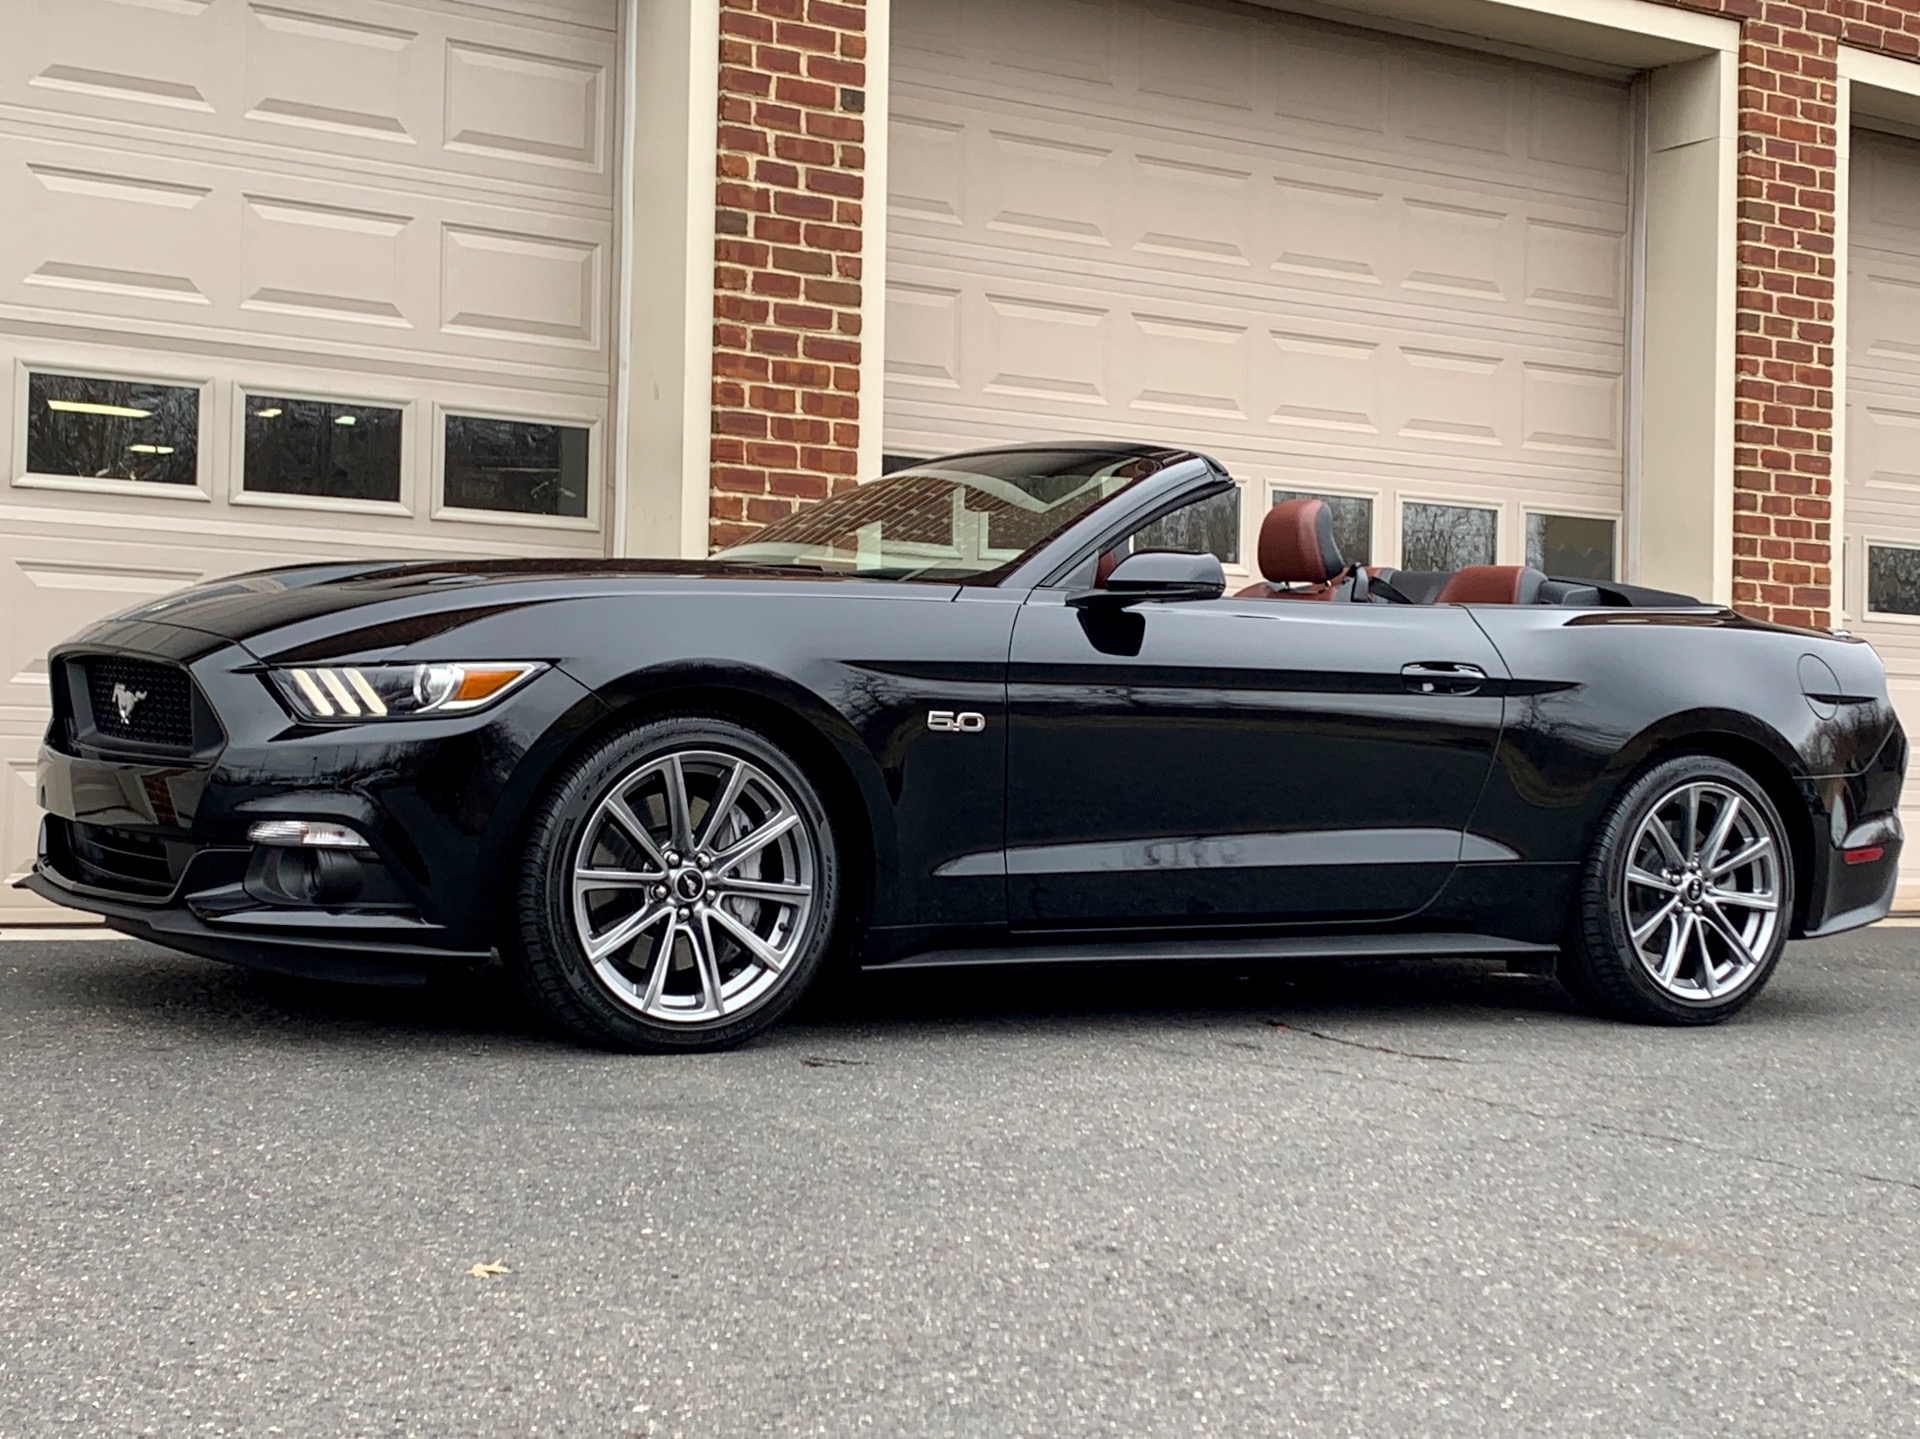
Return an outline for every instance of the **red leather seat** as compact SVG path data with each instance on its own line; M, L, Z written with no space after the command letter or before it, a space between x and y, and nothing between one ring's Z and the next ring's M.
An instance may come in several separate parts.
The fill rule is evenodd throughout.
M1296 498L1274 505L1263 519L1258 548L1258 564L1264 579L1238 592L1238 596L1329 601L1349 572L1334 540L1331 509L1319 498Z
M1532 604L1538 600L1540 587L1548 578L1543 572L1526 566L1479 565L1465 567L1453 573L1433 601L1437 604Z

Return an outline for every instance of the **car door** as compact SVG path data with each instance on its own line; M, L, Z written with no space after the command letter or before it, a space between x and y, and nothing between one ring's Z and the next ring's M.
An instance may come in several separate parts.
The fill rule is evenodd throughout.
M1464 832L1487 776L1501 723L1504 664L1465 608L1232 597L1097 611L1068 606L1065 590L1036 590L1018 614L1010 654L1007 872L1011 921L1017 926L1212 925L1392 918L1418 910L1438 893L1460 859Z

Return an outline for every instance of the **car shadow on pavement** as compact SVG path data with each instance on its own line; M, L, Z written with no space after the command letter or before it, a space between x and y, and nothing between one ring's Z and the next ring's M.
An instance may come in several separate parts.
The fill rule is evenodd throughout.
M834 973L800 1004L779 1031L851 1038L937 1027L993 1028L1063 1021L1080 1025L1147 1020L1253 1020L1330 1011L1417 1014L1430 1019L1501 1012L1577 1015L1571 1001L1552 980L1504 974L1496 964L1450 959L1419 962L1349 961L1222 966L1183 964L1028 966ZM117 941L81 958L63 946L36 946L45 957L14 977L38 993L32 1007L88 1011L145 1027L194 1031L207 1038L280 1036L288 1040L484 1039L541 1046L554 1043L498 964L437 977L422 988L383 988L310 981L250 971Z
M1236 965L1159 964L1022 966L836 973L806 997L775 1034L795 1039L873 1039L938 1029L1002 1030L1057 1023L1085 1029L1160 1020L1183 1023L1279 1021L1306 1023L1319 1016L1416 1018L1427 1025L1479 1024L1494 1016L1557 1018L1592 1023L1550 978L1507 974L1498 964L1450 958L1425 961L1329 961ZM377 988L286 978L176 955L132 942L115 942L80 957L65 946L36 946L35 961L11 974L12 1000L31 1009L89 1013L152 1030L184 1031L209 1040L393 1043L414 1040L503 1042L547 1049L558 1043L527 1008L499 964L437 977L422 988ZM1847 999L1826 987L1777 983L1743 1022L1794 1020L1847 1008Z
M1324 961L1226 965L1159 963L994 966L971 969L875 971L838 984L800 1006L792 1022L821 1028L886 1026L894 1024L1035 1022L1046 1019L1247 1018L1321 1010L1443 1013L1490 1010L1577 1014L1570 997L1551 979L1511 974L1493 963L1440 959L1428 961Z

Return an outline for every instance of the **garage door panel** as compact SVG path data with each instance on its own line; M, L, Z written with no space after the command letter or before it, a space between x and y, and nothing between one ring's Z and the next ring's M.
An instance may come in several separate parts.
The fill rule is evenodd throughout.
M1856 394L1850 406L1848 441L1859 513L1848 517L1864 520L1873 515L1906 521L1920 503L1920 407L1912 396Z
M1889 690L1909 735L1920 735L1920 616L1877 613L1869 607L1867 572L1871 546L1920 549L1920 143L1856 131L1853 144L1850 196L1845 590L1842 597L1849 627L1876 647L1888 671ZM1900 901L1904 908L1920 904L1920 846L1912 846L1903 859ZM1902 815L1910 833L1920 833L1920 787L1909 785Z
M0 167L0 209L27 218L0 234L0 303L27 309L139 318L275 338L307 336L435 354L488 355L605 374L608 361L605 324L613 218L516 208L436 194L412 194L189 159L152 160L39 137L11 136L1 152L16 162Z
M30 865L37 822L30 779L47 708L46 650L98 618L206 577L323 558L604 554L619 0L135 0L13 0L0 60L0 251L0 456L0 876ZM122 409L82 444L99 447L80 476L28 475L24 434L30 372L194 385L200 392L196 484L127 485L164 437L135 427L150 414ZM444 510L447 431L458 415L523 425L528 456L508 464L479 444L458 463L466 512ZM397 468L390 448L371 461L338 431L326 444L297 432L321 413L352 425L378 407L377 432L400 435ZM51 917L41 902L0 890L0 922ZM584 448L560 427L586 429Z
M1102 276L1008 275L988 256L925 252L901 246L890 261L887 364L890 405L916 391L972 392L1004 398L1046 432L1056 403L1104 416L1114 426L1142 424L1160 435L1263 433L1264 442L1294 445L1335 433L1371 452L1422 453L1438 446L1525 470L1543 464L1593 472L1617 494L1624 435L1624 388L1618 345L1547 333L1485 329L1440 315L1357 310L1314 297L1262 315L1221 297Z
M1911 258L1872 253L1856 257L1856 268L1850 286L1850 348L1864 360L1889 362L1895 365L1920 361L1920 266ZM1920 251L1920 230L1913 233L1916 251Z
M1619 84L1244 7L1136 0L1082 7L1108 21L1071 22L1067 7L1020 0L973 0L962 8L937 0L895 0L896 96L959 94L1039 117L1083 117L1102 130L1149 113L1159 128L1215 140L1229 128L1248 145L1350 163L1402 165L1459 178L1525 179L1532 189L1585 195L1596 171L1626 180L1632 131ZM1113 64L1033 58L1105 46L1112 36ZM1018 31L1023 37L1019 52L998 37ZM1229 47L1238 53L1233 64L1220 62ZM1221 84L1206 83L1216 64ZM1051 66L1037 84L1035 66Z
M258 153L303 152L479 180L506 180L592 196L605 187L612 161L613 0L595 0L516 17L448 6L338 0L135 6L112 0L38 0L0 72L0 98L25 109L246 145Z
M1527 509L1614 517L1620 513L1625 417L1629 104L1623 85L1247 7L1154 0L1106 0L1092 8L982 0L965 11L930 0L896 0L885 415L887 449L907 454L1064 434L1192 443L1221 457L1249 487L1242 550L1248 552L1267 488L1334 489L1374 500L1374 560L1395 562L1402 502L1470 503L1498 509L1500 557L1522 559Z
M1626 190L1586 198L1537 192L1509 181L1444 184L1418 172L1379 163L1342 168L1323 159L1275 158L1226 135L1212 148L1177 141L1138 122L1109 129L1020 115L981 114L941 99L904 95L897 102L890 218L896 243L915 240L987 247L1027 261L1123 266L1233 293L1272 287L1276 303L1291 289L1326 290L1364 299L1378 288L1405 302L1515 319L1551 310L1564 325L1588 324L1618 342L1626 301Z

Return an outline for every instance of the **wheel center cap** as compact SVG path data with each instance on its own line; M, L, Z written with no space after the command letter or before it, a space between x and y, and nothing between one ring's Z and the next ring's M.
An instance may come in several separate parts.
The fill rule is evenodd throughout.
M682 902L692 902L701 899L707 890L707 881L705 875L697 869L688 868L680 871L674 876L671 882L675 894Z
M1702 879L1695 877L1688 880L1684 892L1686 901L1691 904L1696 904L1700 902L1704 892Z

